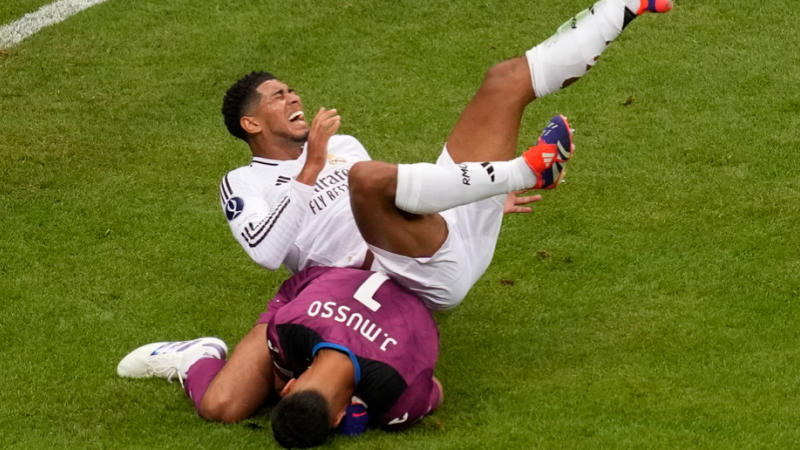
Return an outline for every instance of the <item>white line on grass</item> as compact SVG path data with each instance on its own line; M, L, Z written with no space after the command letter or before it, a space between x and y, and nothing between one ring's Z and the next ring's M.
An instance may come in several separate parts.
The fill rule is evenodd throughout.
M44 6L34 12L26 14L21 18L13 22L0 27L0 48L8 48L20 42L45 27L61 22L72 15L107 0L59 0L55 2Z

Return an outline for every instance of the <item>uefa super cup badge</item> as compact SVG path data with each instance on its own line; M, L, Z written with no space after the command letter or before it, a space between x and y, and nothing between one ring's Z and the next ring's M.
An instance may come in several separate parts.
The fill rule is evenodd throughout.
M336 155L328 153L327 156L328 163L332 165L338 165L346 163L345 159Z

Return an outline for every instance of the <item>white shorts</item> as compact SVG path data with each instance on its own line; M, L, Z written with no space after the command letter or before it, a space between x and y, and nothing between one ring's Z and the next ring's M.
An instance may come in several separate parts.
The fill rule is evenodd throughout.
M477 202L453 208L439 213L445 219L448 229L448 235L445 241L432 257L414 258L389 252L372 245L367 244L376 257L371 269L386 274L422 299L429 309L436 311L449 309L459 304L488 267L493 257L503 217L503 208L506 193ZM455 165L445 146L437 161L437 165Z

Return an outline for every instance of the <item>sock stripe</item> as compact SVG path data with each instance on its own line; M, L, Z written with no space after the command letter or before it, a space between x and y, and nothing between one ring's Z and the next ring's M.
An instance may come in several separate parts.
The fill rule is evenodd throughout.
M485 162L481 163L481 165L487 172L487 173L490 177L490 178L493 183L495 181L495 177L494 173L495 169L494 168L490 162Z

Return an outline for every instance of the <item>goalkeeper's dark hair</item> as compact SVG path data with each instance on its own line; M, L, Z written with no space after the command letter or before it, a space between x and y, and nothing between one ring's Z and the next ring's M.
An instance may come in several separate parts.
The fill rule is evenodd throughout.
M260 95L256 90L259 85L266 81L275 79L275 76L267 72L261 71L253 71L240 79L229 88L223 98L223 103L221 111L224 117L225 124L229 132L234 136L247 142L248 138L247 132L241 126L239 121L249 107L260 99Z
M305 390L285 396L274 408L271 415L271 424L274 436L278 443L285 448L304 448L322 445L327 441L331 428L331 420L326 399L317 390Z

